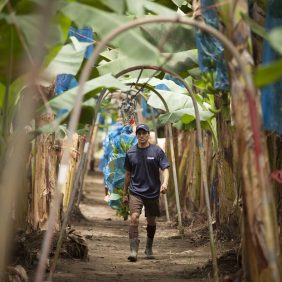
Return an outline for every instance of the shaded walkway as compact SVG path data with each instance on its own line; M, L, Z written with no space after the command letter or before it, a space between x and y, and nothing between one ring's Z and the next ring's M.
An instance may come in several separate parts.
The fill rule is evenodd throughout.
M74 224L74 228L88 237L87 242L89 249L89 261L71 260L60 259L53 281L57 282L100 281L179 281L187 280L194 281L203 281L200 277L196 278L192 273L209 260L210 256L209 244L205 241L201 246L195 247L195 240L188 236L183 237L179 235L178 230L172 227L162 218L158 221L154 252L156 257L155 261L145 259L144 251L146 238L146 223L144 217L141 217L141 222L139 231L141 238L138 261L135 263L128 262L127 257L129 253L128 233L128 222L116 216L114 210L107 206L103 199L104 193L102 175L98 173L97 174L86 177L85 193L85 197L81 206L82 212L89 221L82 221Z

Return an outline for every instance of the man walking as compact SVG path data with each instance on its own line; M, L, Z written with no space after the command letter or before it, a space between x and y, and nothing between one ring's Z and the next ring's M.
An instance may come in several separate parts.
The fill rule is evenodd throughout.
M139 219L143 206L145 207L145 216L147 220L147 240L145 253L148 259L152 259L154 258L152 249L154 237L156 230L156 217L160 216L159 203L159 197L161 192L166 194L169 176L169 162L163 150L158 146L149 143L150 131L147 125L143 124L139 124L136 128L136 132L138 143L129 149L126 155L124 168L126 169L123 194L123 203L129 203L129 209L131 218L129 227L130 253L128 260L133 262L137 261L137 257L139 244L139 235L138 231ZM163 181L161 185L159 169L163 170Z

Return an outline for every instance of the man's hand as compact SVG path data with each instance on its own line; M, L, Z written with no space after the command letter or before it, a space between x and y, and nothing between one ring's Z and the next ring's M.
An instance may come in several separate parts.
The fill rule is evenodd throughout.
M130 183L131 177L131 172L127 170L126 169L124 182L123 193L123 199L122 197L123 204L128 204L129 200L128 193L128 188Z
M167 185L163 184L162 184L160 189L160 193L165 194L166 194L167 190Z
M129 195L123 195L123 202L124 204L128 204L129 201L128 196Z
M167 190L168 183L169 177L169 169L167 168L166 167L163 171L163 179L160 190L160 193L165 194L166 194Z

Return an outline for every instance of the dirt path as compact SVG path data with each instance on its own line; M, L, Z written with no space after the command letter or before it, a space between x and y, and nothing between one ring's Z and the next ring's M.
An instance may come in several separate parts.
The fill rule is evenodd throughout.
M165 222L165 218L160 218L158 222L154 248L156 260L148 260L145 258L144 251L146 236L146 223L144 217L142 217L139 231L141 239L139 251L138 261L135 263L128 262L127 257L129 253L128 233L128 224L129 222L117 217L114 210L107 206L103 199L104 195L103 188L103 184L101 175L87 176L85 191L85 198L81 207L82 212L89 221L84 221L75 224L74 228L82 233L82 235L88 235L87 243L89 248L89 261L71 260L60 259L53 281L57 282L100 281L181 281L185 280L192 281L207 281L207 275L204 280L199 273L195 275L195 271L199 270L210 258L210 251L207 238L203 235L196 235L186 230L184 236L180 236L178 230Z

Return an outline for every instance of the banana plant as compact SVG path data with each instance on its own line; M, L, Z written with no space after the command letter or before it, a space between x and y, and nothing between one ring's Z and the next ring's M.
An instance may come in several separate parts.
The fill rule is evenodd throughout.
M130 88L109 74L105 74L107 75L100 76L87 81L84 90L84 95L85 99L84 101L84 105L93 107L96 104L93 100L101 90L105 88L110 91L115 90L129 91ZM55 112L63 108L67 110L67 111L63 116L57 117L55 124L59 124L66 118L73 108L75 103L76 96L78 87L75 87L50 100L48 104L52 109ZM52 125L49 126L39 129L44 132L52 130ZM45 112L46 108L44 107L40 109Z
M159 123L164 124L168 122L172 123L179 129L183 129L190 124L194 129L195 127L194 120L195 122L195 114L193 104L190 96L186 93L185 89L179 86L172 81L163 79L164 80L159 81L159 84L164 84L170 90L158 90L158 91L167 103L169 109L168 113L161 114L159 117ZM214 139L215 149L217 148L217 140L216 133L215 124L213 120L215 116L214 107L214 100L212 95L208 95L205 99L201 95L197 95L197 102L199 106L199 113L201 122L203 126L211 131ZM149 93L149 97L147 103L154 108L165 110L162 102L160 98L153 92ZM151 86L156 86L158 79L154 79ZM151 81L148 83L151 84Z
M2 1L0 8L0 31L1 35L0 42L0 50L1 54L7 54L7 56L2 56L0 64L0 81L5 83L8 81L12 82L20 76L24 74L24 68L22 68L22 60L23 56L27 57L31 65L32 63L32 58L31 49L37 43L35 39L40 32L40 27L37 23L41 20L36 11L40 6L40 1L24 0L16 1L14 6L8 1ZM58 5L57 10L52 19L50 32L45 44L44 47L48 51L48 55L46 61L52 60L56 54L64 44L66 40L71 21L58 11L59 7ZM10 77L6 76L10 73Z
M0 124L0 157L2 166L5 159L6 146L9 137L13 131L13 121L18 108L21 95L21 89L23 89L26 83L26 70L23 66L23 57L25 56L29 64L33 64L33 60L31 50L37 42L35 39L41 31L38 23L40 18L36 12L40 5L40 1L23 0L19 1L0 1L0 31L1 35L0 42L0 51L2 55L0 65L0 109L1 113ZM68 29L70 25L71 21L58 12L53 16L51 24L51 31L44 47L49 53L45 60L45 64L52 60L63 45L66 39Z

